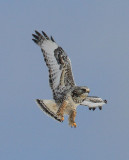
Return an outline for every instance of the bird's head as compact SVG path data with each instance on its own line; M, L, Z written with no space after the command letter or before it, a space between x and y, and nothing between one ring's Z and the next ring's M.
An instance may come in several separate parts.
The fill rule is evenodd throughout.
M73 89L72 94L72 96L73 100L79 103L85 100L88 95L90 91L90 90L87 86L83 86L81 87L77 86Z

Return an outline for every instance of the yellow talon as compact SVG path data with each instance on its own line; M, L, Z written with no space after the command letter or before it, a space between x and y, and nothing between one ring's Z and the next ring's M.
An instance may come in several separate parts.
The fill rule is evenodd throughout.
M64 121L64 117L59 111L57 114L58 118L59 117L62 122Z
M77 126L75 122L73 124L74 128L78 127Z
M64 117L61 117L61 121L64 121Z
M73 123L72 123L71 127L72 127L76 128L77 126L75 122Z

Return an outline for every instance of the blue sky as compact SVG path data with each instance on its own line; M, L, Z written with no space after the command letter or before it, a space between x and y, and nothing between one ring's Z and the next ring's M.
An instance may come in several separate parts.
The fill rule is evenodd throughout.
M17 1L1 0L0 5L0 95L1 104L0 109L0 160L23 160L47 159L60 160L73 159L90 160L94 159L99 160L129 160L129 0L121 0L97 0L93 1L89 0L84 1L70 0L72 1L46 0L33 1L27 0ZM37 106L35 102L35 98L48 99L52 99L52 94L48 82L48 72L44 62L40 49L31 41L35 28L39 31L45 31L48 35L52 35L56 41L68 54L72 62L72 66L75 80L78 85L87 85L91 90L90 95L96 95L108 100L108 104L104 106L102 111L97 110L93 111L89 111L87 107L79 106L76 119L78 127L75 129L68 127L67 116L64 122L60 124L45 115Z

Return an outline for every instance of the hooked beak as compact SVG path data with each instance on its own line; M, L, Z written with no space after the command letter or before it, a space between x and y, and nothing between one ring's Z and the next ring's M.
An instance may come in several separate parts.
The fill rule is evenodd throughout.
M90 93L90 89L89 88L85 90L87 91L85 92Z

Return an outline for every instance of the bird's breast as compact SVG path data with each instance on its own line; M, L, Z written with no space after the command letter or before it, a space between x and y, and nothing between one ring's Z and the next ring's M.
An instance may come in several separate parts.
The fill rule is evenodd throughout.
M67 101L68 103L64 112L66 115L70 115L68 114L72 111L70 110L76 110L76 109L79 104L75 103L72 98L73 97L69 96L68 97Z

